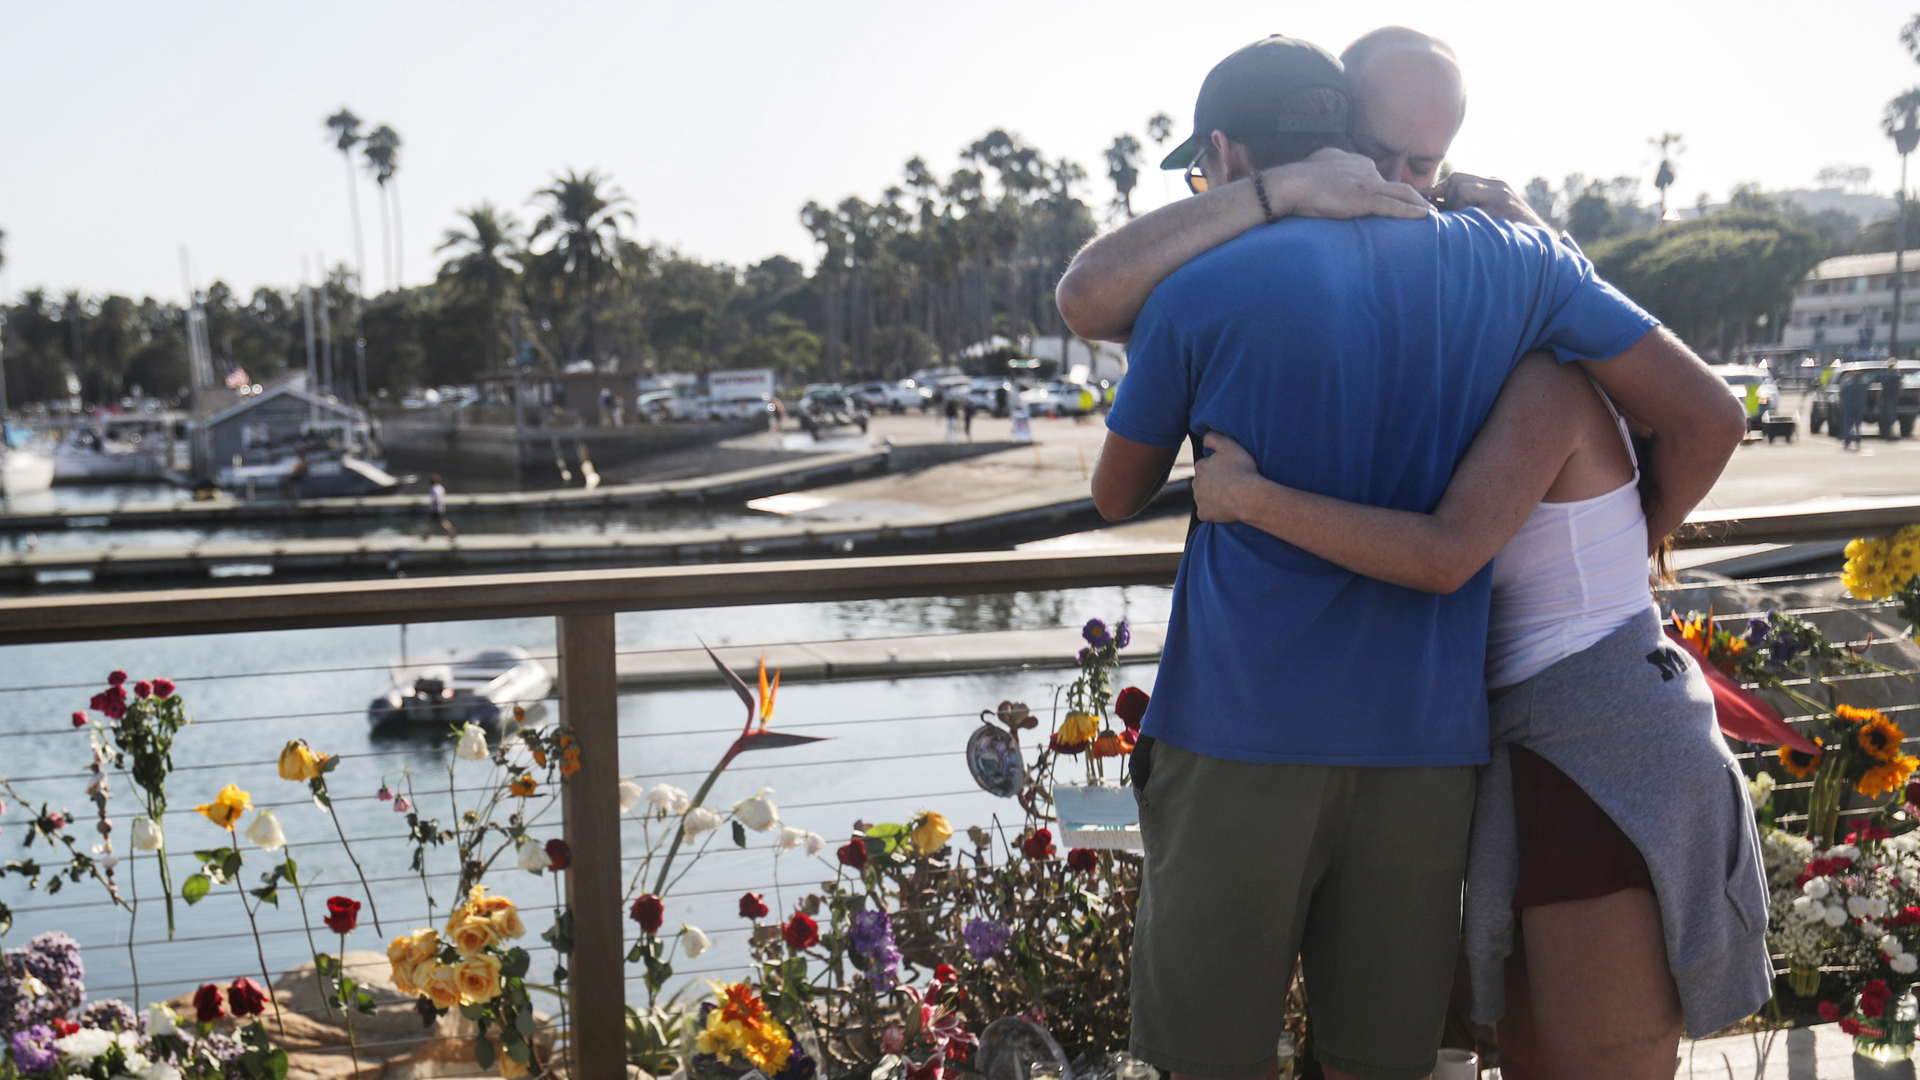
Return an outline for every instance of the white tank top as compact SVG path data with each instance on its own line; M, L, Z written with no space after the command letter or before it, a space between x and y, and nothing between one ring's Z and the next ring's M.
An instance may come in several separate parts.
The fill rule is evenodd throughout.
M1562 659L1589 648L1650 605L1647 526L1638 490L1639 468L1629 440L1627 451L1635 466L1633 479L1611 492L1574 502L1541 502L1493 562L1486 677L1488 688L1501 688L1522 682ZM1627 428L1614 411L1624 441Z

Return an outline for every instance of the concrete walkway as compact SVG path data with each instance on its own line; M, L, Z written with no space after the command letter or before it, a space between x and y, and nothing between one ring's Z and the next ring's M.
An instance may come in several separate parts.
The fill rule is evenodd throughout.
M1832 1023L1774 1033L1770 1043L1767 1034L1726 1037L1681 1043L1677 1080L1852 1080L1856 1077L1901 1077L1911 1080L1914 1076L1911 1061L1884 1066L1864 1061L1857 1062L1853 1056L1853 1040Z

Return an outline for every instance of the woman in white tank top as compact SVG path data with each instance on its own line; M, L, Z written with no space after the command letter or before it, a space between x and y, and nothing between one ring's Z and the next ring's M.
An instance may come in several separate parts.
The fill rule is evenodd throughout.
M1598 642L1650 608L1648 531L1638 487L1640 472L1622 419L1580 368L1537 353L1521 361L1433 513L1419 514L1349 503L1280 486L1260 477L1250 454L1219 432L1205 439L1212 454L1196 464L1194 492L1201 520L1249 524L1359 574L1429 592L1452 593L1493 561L1487 673L1490 692L1514 686ZM1641 1044L1629 1058L1672 1062L1681 1030L1680 1001L1669 966L1658 904L1650 888L1628 887L1605 895L1523 909L1525 950L1507 962L1507 1014L1499 1021L1503 1075L1516 1079L1548 1076L1542 1044L1575 1027L1584 1041L1597 1029Z

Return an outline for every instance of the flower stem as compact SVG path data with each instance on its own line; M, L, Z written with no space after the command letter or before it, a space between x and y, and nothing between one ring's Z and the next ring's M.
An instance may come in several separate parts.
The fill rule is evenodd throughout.
M138 903L137 886L137 849L130 845L128 852L128 879L130 903L128 909L130 914L127 947L133 985L134 1006L136 1010L141 1008L140 979L138 971L137 952L134 945Z
M234 880L244 910L248 917L256 950L257 957L269 1000L273 1005L276 1023L282 1037L286 1035L284 1022L267 968L254 910L247 905L245 889L237 875Z
M317 957L320 955L312 934L310 920L305 901L305 886L296 882L292 884L295 889L297 902L302 918L305 935L309 945L309 954L316 957L316 984L330 1020L332 1016L332 1005L326 991L325 983L318 969ZM291 862L291 844L285 849Z
M730 750L720 761L709 774L691 800L687 811L681 814L681 826L677 828L656 881L654 894L663 896L667 877L685 835L684 821L687 813L701 806L718 778L732 760L733 754Z
M360 1078L360 1066L357 1056L357 1042L352 1019L353 1007L345 965L345 934L340 935L339 972L336 982L349 1039L350 1056L356 1080Z
M380 923L374 891L369 887L360 863L351 848L330 797L327 801L327 808L343 847L356 872L367 898L368 907L377 933L384 937L384 931Z

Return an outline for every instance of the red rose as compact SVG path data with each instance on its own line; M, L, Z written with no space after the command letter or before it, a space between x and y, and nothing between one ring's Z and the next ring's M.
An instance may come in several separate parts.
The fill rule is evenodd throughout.
M248 978L240 977L227 989L227 999L235 1017L262 1014L267 1001L267 995L260 985Z
M1091 873L1097 870L1098 862L1096 853L1090 849L1076 848L1069 851L1066 862L1070 868L1087 873Z
M796 912L790 920L782 929L782 935L787 944L796 952L818 945L820 941L816 922L803 912Z
M51 1023L56 1033L63 1037L77 1033L80 1029L78 1023L65 1018L54 1018Z
M1022 851L1031 858L1042 859L1054 856L1057 850L1053 844L1050 829L1038 828L1022 844Z
M153 689L151 684L144 680L136 683L134 687L136 696L143 699L150 697Z
M1841 1031L1850 1036L1859 1036L1861 1029L1859 1022L1850 1017L1839 1019L1838 1024Z
M88 718L86 713L82 711L75 711L72 715L72 727L79 728L87 726L88 722Z
M1150 699L1148 694L1136 687L1127 687L1120 692L1114 703L1114 711L1129 729L1138 729L1147 709Z
M202 986L195 993L192 1000L198 1023L209 1024L221 1018L224 1012L220 989L217 985L209 983Z
M570 847L564 839L558 838L548 840L545 846L545 853L549 860L551 870L559 871L567 869L570 864Z
M1818 1003L1818 1013L1824 1022L1833 1022L1839 1019L1840 1011L1833 1002L1824 1000Z
M863 839L856 837L836 850L839 863L856 871L863 871L869 864L869 855Z
M163 678L157 678L152 681L152 689L155 696L162 699L169 698L174 695L176 688L175 684L169 679Z
M112 687L118 687L126 681L128 677L126 671L116 669L110 673L107 680Z
M957 982L959 977L957 971L950 964L941 964L936 967L933 976L934 983L940 983Z
M109 720L117 720L123 718L126 712L126 696L124 688L116 685L92 697L89 704L93 710L103 713Z
M747 892L741 897L739 903L739 913L742 918L757 920L768 916L769 910L761 893Z
M357 916L362 904L350 898L337 896L327 900L328 913L323 922L336 933L343 935L350 933L357 927Z
M1867 996L1863 994L1859 1001L1857 1010L1860 1014L1870 1018L1877 1018L1882 1016L1888 1003L1886 999Z
M663 901L658 896L651 894L643 894L635 900L629 911L630 918L640 926L644 933L651 934L657 933L663 923L664 909Z

